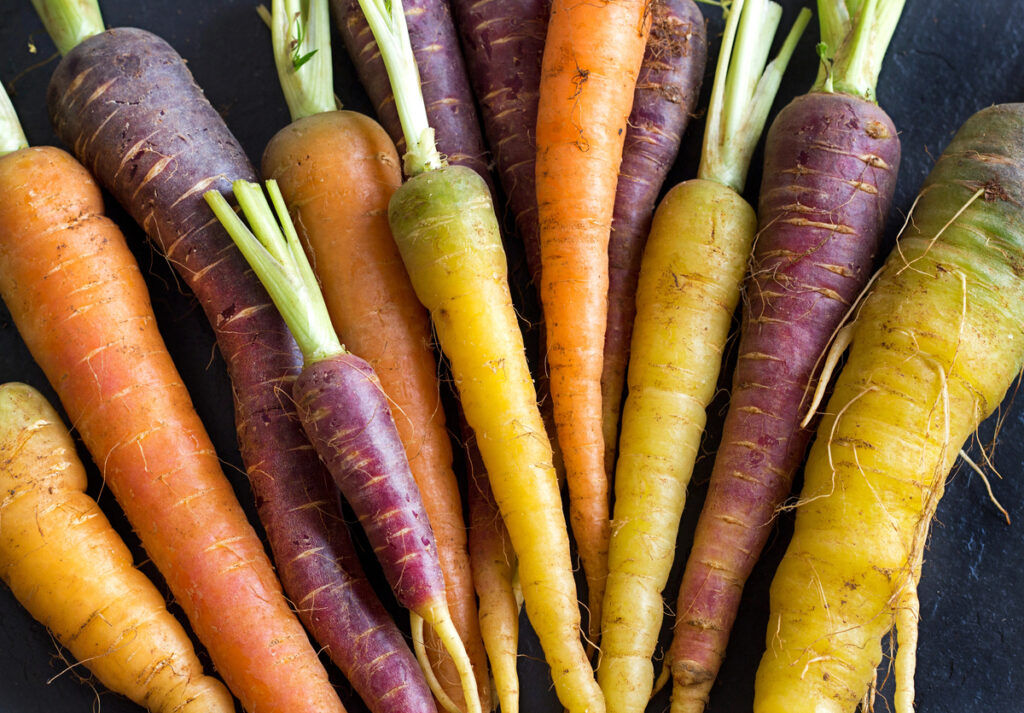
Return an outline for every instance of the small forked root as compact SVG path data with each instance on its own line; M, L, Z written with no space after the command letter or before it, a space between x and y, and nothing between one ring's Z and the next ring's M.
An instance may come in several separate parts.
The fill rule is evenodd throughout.
M414 612L410 612L410 621L414 652L422 670L427 684L435 698L448 713L462 713L458 707L447 694L438 680L432 667L425 647L424 638L423 618Z
M990 482L981 467L976 464L962 448L959 455L978 475L982 480L986 488L990 500L1003 515L1008 525L1011 524L1011 519L1007 511L995 497Z
M667 683L669 681L672 661L670 656L666 655L660 672L653 686L650 698L655 697Z
M473 669L464 645L455 627L444 598L425 607L425 617L411 611L410 618L415 654L423 669L428 684L438 701L449 713L462 713L454 702L443 691L428 661L424 644L423 629L424 621L431 626L444 648L451 658L457 670L465 699L467 713L481 713L479 694Z
M833 342L827 354L825 362L818 380L812 400L805 415L800 424L800 428L806 428L821 402L828 384L841 356L849 346L852 341L855 324L855 321L843 326L836 334Z

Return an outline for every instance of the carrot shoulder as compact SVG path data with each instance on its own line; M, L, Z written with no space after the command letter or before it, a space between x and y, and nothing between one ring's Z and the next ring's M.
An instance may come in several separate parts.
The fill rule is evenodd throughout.
M552 6L542 65L538 111L536 181L541 248L542 278L540 292L547 325L547 356L557 436L565 464L570 496L570 520L587 578L592 634L600 620L600 606L606 574L609 531L609 489L604 462L601 382L608 288L608 245L624 137L649 30L648 3L641 1L584 3L556 0Z
M101 193L83 167L61 150L35 147L10 155L0 164L0 237L0 291L27 346L49 379L111 489L229 687L238 694L249 711L343 711L341 705L298 620L290 610L269 561L220 467L219 460L158 332L143 277L116 224L101 215Z

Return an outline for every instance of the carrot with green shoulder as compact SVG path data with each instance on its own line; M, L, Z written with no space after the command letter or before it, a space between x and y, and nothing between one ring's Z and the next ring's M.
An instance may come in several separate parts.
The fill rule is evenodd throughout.
M580 618L565 521L549 442L540 415L507 280L507 265L490 194L484 181L469 168L446 165L438 153L422 99L400 1L361 0L388 69L408 149L403 162L409 179L393 196L389 206L389 222L418 297L431 313L435 333L449 362L467 420L475 434L490 482L517 556L525 606L552 670L555 688L561 701L572 713L600 713L605 707L581 642Z
M821 72L811 92L793 100L776 117L766 136L764 168L758 208L759 231L749 280L729 408L708 491L680 589L673 643L668 654L678 695L690 698L685 711L701 711L722 661L745 581L772 531L771 523L790 490L793 476L802 461L812 432L799 424L809 403L821 358L840 323L869 279L892 198L901 153L897 129L873 99L883 57L904 5L903 0L819 0L818 15L821 26Z
M698 177L673 187L657 208L640 267L626 401L615 483L615 503L598 675L609 711L639 713L646 709L654 684L652 660L664 610L662 593L669 576L688 485L706 421L706 409L715 394L721 362L756 231L755 211L741 196L750 160L786 67L809 18L807 9L800 14L773 63L765 65L782 13L780 5L766 0L735 0L729 11L711 98Z
M923 185L904 233L844 331L850 338L837 341L834 351L850 350L822 418L805 470L793 538L772 582L767 647L756 676L754 708L755 713L852 713L869 694L883 654L881 638L894 627L897 643L894 667L896 713L913 713L918 611L917 589L928 532L947 477L964 443L1003 400L1024 367L1024 151L1018 137L1024 133L1024 104L1006 104L984 109L967 120L942 155Z

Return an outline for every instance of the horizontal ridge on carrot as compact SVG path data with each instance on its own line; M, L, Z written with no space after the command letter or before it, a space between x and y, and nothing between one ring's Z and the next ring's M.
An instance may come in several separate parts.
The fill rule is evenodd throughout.
M809 20L809 10L800 14L775 60L768 64L768 55L782 15L781 6L768 0L737 0L730 6L710 102L698 177L673 187L658 206L643 253L636 293L636 311L619 456L615 477L615 505L601 634L602 644L597 673L610 713L641 713L646 709L654 684L652 660L665 606L661 594L668 581L686 495L707 418L705 412L715 393L720 367L756 230L755 210L741 197L750 160L786 67ZM673 694L672 710L680 704Z
M475 433L488 477L519 562L520 579L527 612L544 650L558 697L571 713L602 713L605 705L580 639L580 617L562 506L550 445L540 415L508 284L508 268L487 183L469 168L446 165L437 151L423 102L400 0L360 0L387 66L408 149L403 161L408 178L389 203L389 223L419 300L429 309L437 338L449 361L467 421Z
M822 418L808 461L792 540L773 581L766 651L756 677L755 713L851 713L868 694L882 656L881 637L896 624L895 712L912 713L918 611L917 588L929 526L947 477L967 437L998 407L1024 366L1024 148L1024 103L989 107L969 118L945 150L922 187L906 229L850 324L852 347Z
M155 713L234 713L234 700L220 681L205 675L184 627L168 612L160 592L132 563L131 554L92 498L85 494L87 477L70 435L51 405L34 389L21 383L0 384L0 486L5 494L0 509L3 527L0 539L0 574L22 605L107 687Z
M701 711L720 668L745 582L773 530L771 523L787 495L812 434L799 423L807 409L821 358L833 334L870 277L895 187L901 149L896 128L874 99L881 63L903 8L903 0L819 0L821 71L812 91L791 101L775 118L766 136L764 167L758 207L758 233L746 295L729 407L708 490L681 585L673 641L668 653L677 689L689 689L690 713Z
M360 522L398 602L412 612L413 638L422 642L424 620L434 630L457 666L469 713L481 713L472 667L448 611L443 578L432 533L384 392L375 373L366 361L346 350L337 338L315 277L275 181L267 181L273 213L259 185L240 180L233 183L233 193L253 229L251 233L218 191L208 191L203 195L268 290L303 353L304 365L292 391L302 425ZM452 710L450 699L434 685L433 693ZM427 680L431 684L430 663L420 658Z

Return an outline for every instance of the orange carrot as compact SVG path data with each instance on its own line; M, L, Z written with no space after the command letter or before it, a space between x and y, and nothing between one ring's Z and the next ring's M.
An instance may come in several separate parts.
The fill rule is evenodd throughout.
M608 244L625 132L649 31L649 1L585 2L554 0L552 7L542 65L536 139L537 143L536 186L540 227L542 274L540 293L547 326L547 355L557 436L566 468L570 499L570 520L588 583L591 639L596 637L606 576L609 535L609 488L604 462L601 381L608 284Z
M101 193L84 168L65 152L50 148L28 148L3 157L0 168L0 291L26 344L45 373L144 546L210 654L218 672L249 711L342 713L344 709L298 620L290 610L269 561L221 469L218 458L158 332L143 277L117 226L102 215Z

